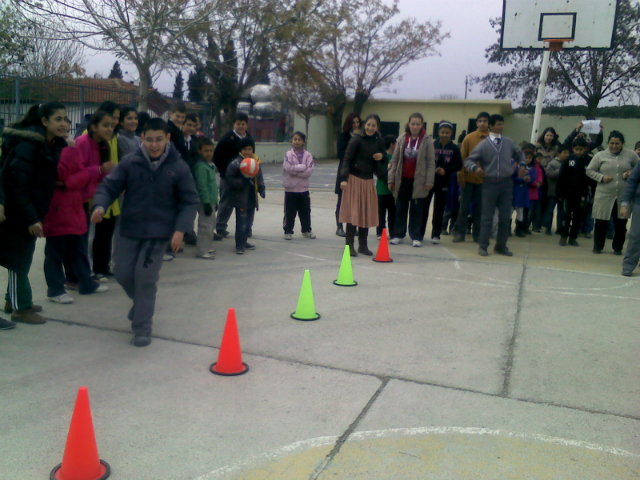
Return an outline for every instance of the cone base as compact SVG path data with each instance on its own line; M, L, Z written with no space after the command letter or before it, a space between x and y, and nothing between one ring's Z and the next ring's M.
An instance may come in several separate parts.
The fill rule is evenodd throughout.
M110 465L106 462L100 458L100 468L101 466L99 477L86 480L104 480L109 477L111 472ZM62 464L59 464L52 470L50 476L50 480L65 480L64 478L59 476L59 474Z
M333 281L333 284L337 286L349 287L353 287L358 285L358 284L355 280L353 284L344 284L338 283L338 280L334 280L336 281Z
M373 260L374 262L383 263L389 263L393 262L393 259L385 260L379 260L375 258Z
M210 369L211 373L222 376L238 376L246 373L249 371L249 367L246 363L242 362L242 364L244 367L241 371L237 372L229 373L221 372L216 370L215 367L217 365L217 361L216 363L211 364Z
M301 321L313 321L317 320L321 318L321 315L317 313L316 312L316 316L313 318L300 318L295 316L295 312L290 315L293 319Z

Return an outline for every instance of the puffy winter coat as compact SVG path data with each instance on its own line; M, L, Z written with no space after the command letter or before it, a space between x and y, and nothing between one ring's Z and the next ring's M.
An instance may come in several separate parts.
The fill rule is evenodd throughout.
M308 192L310 183L309 179L314 170L314 160L312 154L306 150L303 150L303 156L301 162L295 152L292 148L285 155L283 165L283 186L286 192Z
M68 235L83 235L88 230L87 219L83 205L82 192L90 180L89 173L84 167L75 148L67 146L61 153L57 171L59 182L63 182L64 186L55 189L49 210L43 221L44 233L45 237Z
M36 240L28 231L28 227L44 220L52 198L57 176L57 166L62 149L66 147L66 141L60 137L56 137L49 143L46 139L46 133L43 127L35 126L25 129L6 128L4 131L3 153L3 163L1 169L1 179L5 197L5 222L0 223L0 264L7 269L27 274L31 266Z
M435 155L434 142L431 136L425 134L422 138L419 148L414 179L412 199L426 198L429 192L424 187L426 186L433 187L435 179ZM405 133L398 138L394 152L388 168L388 183L394 185L393 194L397 200L400 189L404 158L404 153L407 134Z

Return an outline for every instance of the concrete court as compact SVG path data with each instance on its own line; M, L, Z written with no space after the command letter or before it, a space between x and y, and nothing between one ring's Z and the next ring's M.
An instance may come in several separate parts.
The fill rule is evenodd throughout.
M31 276L36 300L51 320L44 326L22 326L0 333L0 402L0 480L44 479L61 460L78 386L88 385L100 457L111 464L113 480L312 479L640 479L640 363L638 353L638 277L620 277L621 256L591 254L591 241L582 238L580 248L557 246L558 237L535 236L509 240L515 257L477 257L474 243L453 245L447 236L439 246L428 244L418 249L406 244L390 247L394 263L380 265L361 255L352 262L357 288L334 287L343 247L332 226L335 196L326 190L312 192L314 240L301 239L298 227L293 242L282 240L283 192L271 188L256 217L254 240L258 250L235 256L232 239L216 243L216 261L195 260L193 247L162 268L152 346L140 350L129 345L128 299L113 281L107 294L76 297L75 305L65 306L48 303L42 267L44 241L40 243ZM244 359L251 371L240 377L215 377L207 369L216 359L228 308L236 308ZM296 322L288 316L295 308L304 269L311 271L319 322Z

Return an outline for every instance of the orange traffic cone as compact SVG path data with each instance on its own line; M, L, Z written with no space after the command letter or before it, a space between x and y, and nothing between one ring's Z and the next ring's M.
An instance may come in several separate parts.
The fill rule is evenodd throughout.
M215 374L225 376L234 376L246 373L249 369L248 365L242 362L242 357L235 313L234 309L230 308L228 314L227 320L218 357L218 361L210 366L210 371Z
M382 233L381 238L376 256L372 261L379 262L383 262L388 263L394 261L390 257L387 238L386 227Z
M90 407L87 387L83 386L79 388L74 410L72 417L62 462L51 471L50 480L103 480L108 478L111 472L108 463L100 459L95 438Z

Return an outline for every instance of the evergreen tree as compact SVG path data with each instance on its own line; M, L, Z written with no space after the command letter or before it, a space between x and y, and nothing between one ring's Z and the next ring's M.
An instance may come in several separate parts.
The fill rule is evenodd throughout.
M187 83L189 91L188 97L189 101L200 103L203 103L208 101L210 93L210 85L208 81L207 76L203 69L197 66L193 71L189 73L189 77Z
M173 94L173 98L179 100L183 100L184 94L184 81L183 76L181 70L176 77Z
M108 77L108 78L112 78L123 79L123 73L121 69L120 65L118 61L115 61L115 62Z

